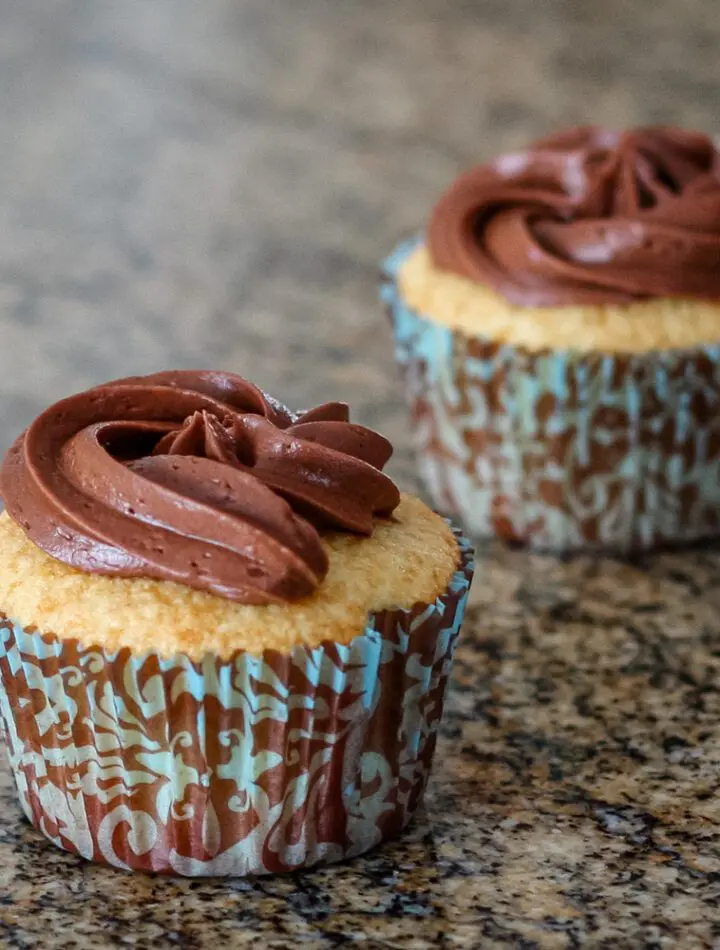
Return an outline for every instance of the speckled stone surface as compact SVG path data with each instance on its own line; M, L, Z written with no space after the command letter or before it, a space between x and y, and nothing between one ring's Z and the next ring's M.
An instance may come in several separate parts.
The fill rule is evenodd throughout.
M398 445L391 471L406 488L415 484L401 395L375 285L379 261L399 237L416 229L436 192L465 164L560 125L592 119L617 124L662 120L716 130L719 23L715 0L603 0L512 0L306 0L122 0L0 0L0 448L50 400L105 378L175 366L218 366L238 370L295 405L346 397L360 420L383 429ZM629 566L608 560L564 562L493 548L483 551L425 813L404 839L347 866L286 878L198 883L128 876L88 865L54 850L21 819L2 754L0 768L0 946L12 948L331 948L624 948L720 948L720 552L657 556Z

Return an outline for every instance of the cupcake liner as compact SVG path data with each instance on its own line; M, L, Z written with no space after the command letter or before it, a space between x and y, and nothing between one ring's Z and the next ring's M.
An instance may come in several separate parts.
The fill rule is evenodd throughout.
M327 642L316 648L295 647L289 656L270 650L257 657L241 651L226 661L209 655L197 663L182 655L166 659L152 651L140 656L127 649L111 652L20 625L4 617L0 625L0 717L4 722L11 766L25 814L40 831L61 848L119 868L196 876L260 874L286 871L355 856L402 830L421 801L430 768L456 641L474 568L470 543L456 532L462 560L446 591L432 604L370 615L364 632L346 645Z
M385 263L382 299L390 309L398 361L403 371L411 410L420 473L435 504L443 513L457 515L474 537L495 536L549 550L596 548L626 553L701 540L720 535L720 343L691 349L616 355L566 350L531 352L517 346L464 335L412 310L404 302L396 280L399 269L418 243L418 239L402 244Z

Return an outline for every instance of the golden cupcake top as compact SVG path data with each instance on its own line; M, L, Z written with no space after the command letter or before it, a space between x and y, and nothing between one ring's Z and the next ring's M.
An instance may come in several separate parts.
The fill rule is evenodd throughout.
M85 573L172 581L240 603L263 604L294 601L314 593L327 574L330 561L322 537L328 530L370 536L377 516L388 517L400 502L399 490L382 471L393 450L386 438L350 421L347 405L332 402L305 412L293 412L236 374L204 371L175 371L114 381L60 401L41 414L17 440L2 463L1 484L7 512L33 544L57 560Z
M414 496L403 495L391 518L378 520L370 537L347 532L326 532L321 539L328 558L328 571L323 581L311 595L299 601L258 605L238 602L178 583L144 577L129 577L81 572L41 551L6 513L0 514L0 601L4 614L23 625L111 650L127 648L139 654L152 649L167 657L181 652L197 660L209 652L225 658L242 649L258 655L270 649L286 653L296 645L314 647L328 641L346 644L363 632L369 615L432 603L443 594L461 559L458 543L448 523Z
M621 133L598 127L582 127L558 134L468 171L443 194L431 216L426 241L433 266L491 288L509 303L529 307L625 304L657 297L720 301L720 165L713 141L705 135L670 127L641 127Z
M404 303L414 311L468 338L518 346L530 352L540 352L548 349L565 351L638 354L667 350L688 350L706 346L716 346L720 340L720 301L667 298L655 298L620 304L614 303L534 307L510 303L491 287L434 266L426 245L418 245L400 267L397 279Z

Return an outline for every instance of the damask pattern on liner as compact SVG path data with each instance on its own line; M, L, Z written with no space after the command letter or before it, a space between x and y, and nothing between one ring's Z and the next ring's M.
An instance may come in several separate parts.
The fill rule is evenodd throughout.
M346 646L329 643L315 649L297 647L289 657L269 651L258 658L241 652L225 662L209 656L199 663L182 656L166 659L152 652L140 657L125 649L112 653L22 627L5 618L0 624L0 707L21 804L31 822L60 847L120 868L192 875L271 873L354 856L400 831L409 822L422 797L429 774L453 656L473 569L471 546L458 535L463 560L446 593L434 603L372 616L364 633Z

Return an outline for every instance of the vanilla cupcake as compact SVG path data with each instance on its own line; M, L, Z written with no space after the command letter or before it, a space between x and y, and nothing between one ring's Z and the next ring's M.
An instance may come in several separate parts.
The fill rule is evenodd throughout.
M459 516L474 536L496 536L542 549L563 550L598 548L627 553L708 538L720 534L720 163L710 138L672 128L643 128L620 134L597 128L580 128L555 136L468 172L445 193L432 213L426 237L403 244L387 262L383 294L393 317L397 357L404 370L422 474L437 508Z
M1 470L6 513L0 517L0 710L21 805L30 821L59 847L120 868L196 876L279 872L355 856L402 830L418 807L429 774L449 673L472 572L470 546L414 496L402 496L382 469L393 450L382 436L348 421L347 407L336 403L295 414L237 376L210 372L173 372L113 382L62 401L46 410L13 445Z

